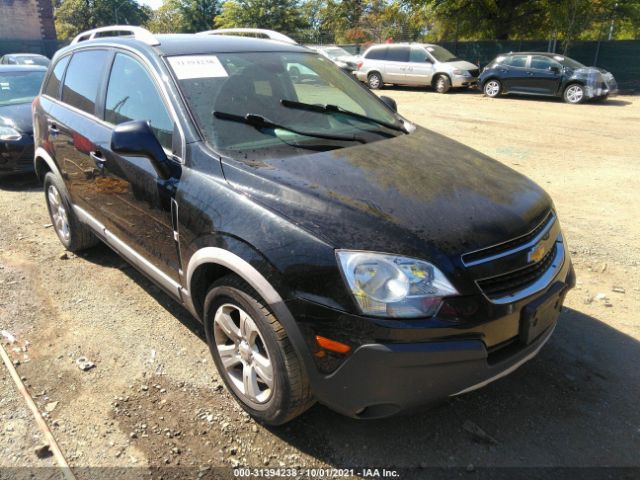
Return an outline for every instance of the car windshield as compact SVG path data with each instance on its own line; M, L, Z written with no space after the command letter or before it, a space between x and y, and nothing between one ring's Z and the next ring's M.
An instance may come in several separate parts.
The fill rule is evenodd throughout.
M230 156L246 158L273 155L291 155L347 147L403 134L404 123L392 111L361 85L340 71L329 59L313 53L281 52L248 53L244 52L169 57L168 61L206 140L218 150L227 152ZM244 122L248 114L251 121ZM265 126L276 125L283 128Z
M38 95L45 73L44 71L18 71L8 72L4 71L0 73L0 106L24 103L29 103Z
M341 48L337 47L333 48L328 48L324 49L324 51L328 57L332 59L336 59L343 56L350 56L350 54L345 50Z
M439 62L451 62L461 60L452 53L446 49L440 46L436 45L430 45L426 47L426 48L429 53Z
M558 61L562 64L567 67L575 70L576 69L583 68L586 66L568 57L556 56L553 58Z

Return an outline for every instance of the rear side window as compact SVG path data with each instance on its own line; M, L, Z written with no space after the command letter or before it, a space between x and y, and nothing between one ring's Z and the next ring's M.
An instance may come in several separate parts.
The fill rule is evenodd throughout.
M95 112L95 103L104 65L108 55L108 52L104 50L91 50L74 53L69 63L64 81L62 100L68 104L93 115Z
M509 65L507 66L522 68L526 67L527 59L528 57L525 55L515 55L511 57L509 57L502 63L505 65Z
M172 150L172 138L174 125L154 82L145 69L139 62L127 55L117 53L110 73L105 106L105 120L115 125L132 120L148 120L154 133L163 147Z
M385 59L388 48L376 48L378 49L373 49L368 52L365 56L365 58L373 60L383 60Z
M408 62L410 54L410 47L390 47L387 53L386 59L387 61Z
M47 83L43 91L47 95L53 98L57 99L59 98L60 86L64 72L66 67L69 62L70 56L65 56L57 62L52 72L47 81Z

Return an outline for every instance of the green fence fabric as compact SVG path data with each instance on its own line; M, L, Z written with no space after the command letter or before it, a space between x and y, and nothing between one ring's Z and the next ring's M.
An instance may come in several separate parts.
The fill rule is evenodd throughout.
M593 65L604 68L614 74L622 93L633 93L640 92L640 41L634 39L628 41L589 41L573 42L568 50L567 55L589 66ZM546 40L536 41L485 41L441 42L440 44L453 52L459 57L470 61L483 67L499 54L514 51L550 51L551 43ZM50 57L60 48L64 46L69 42L50 40L10 40L0 39L0 56L9 53L40 53ZM361 53L361 45L340 45L350 52L356 54ZM561 53L561 45L559 41L556 46L556 52Z

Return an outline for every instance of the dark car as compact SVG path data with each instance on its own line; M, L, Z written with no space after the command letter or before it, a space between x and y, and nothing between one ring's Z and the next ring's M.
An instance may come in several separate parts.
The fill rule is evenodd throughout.
M45 55L36 54L20 53L22 54L7 54L0 57L0 65L4 64L9 65L27 65L42 66L47 67L51 61Z
M325 58L303 47L265 40L230 36L158 35L132 28L130 38L99 38L75 43L57 53L34 109L37 172L44 183L46 201L57 234L66 248L75 252L102 240L155 282L203 323L207 341L222 379L243 408L262 422L279 425L302 413L317 400L346 415L361 418L383 417L429 404L478 388L512 371L537 353L553 332L566 293L574 284L574 274L552 200L538 185L503 165L450 139L414 125L395 112L392 101L379 99ZM290 72L294 66L318 76L311 85Z
M594 67L588 67L568 57L552 53L528 52L520 52L500 55L485 67L480 76L480 84L485 94L490 97L496 97L501 94L506 93L561 97L568 103L576 104L592 99L604 100L609 96L617 93L617 84L612 74L603 69Z
M47 69L43 67L9 65L0 65L0 176L16 173L33 171L33 160L34 148L31 105L32 101L38 94Z

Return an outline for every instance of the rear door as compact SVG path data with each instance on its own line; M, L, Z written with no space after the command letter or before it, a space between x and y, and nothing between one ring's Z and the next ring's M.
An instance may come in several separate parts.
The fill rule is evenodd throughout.
M99 159L98 173L94 179L95 190L94 209L99 211L99 220L104 223L107 229L167 276L177 281L180 267L174 224L177 217L177 205L174 200L179 183L181 169L182 141L167 100L160 91L159 82L140 57L124 52L116 52L105 86L101 131L99 138L103 139L93 152ZM141 157L122 156L110 150L110 139L115 125L132 120L147 120L170 160L176 175L168 180L159 178L149 159Z
M506 58L500 67L503 86L507 91L516 92L528 93L527 86L529 78L528 64L529 60L529 55L513 55Z
M410 46L390 46L388 50L384 64L384 82L404 84L407 80L407 72L410 65L409 61L410 57Z
M97 212L95 200L97 196L94 181L97 174L96 163L92 159L91 154L96 148L96 143L101 141L101 122L96 116L96 100L103 81L106 67L112 53L104 49L90 49L77 51L72 55L64 76L61 97L62 104L53 108L51 117L48 121L48 131L53 139L56 160L65 178L68 189L74 203L86 210L94 216Z

